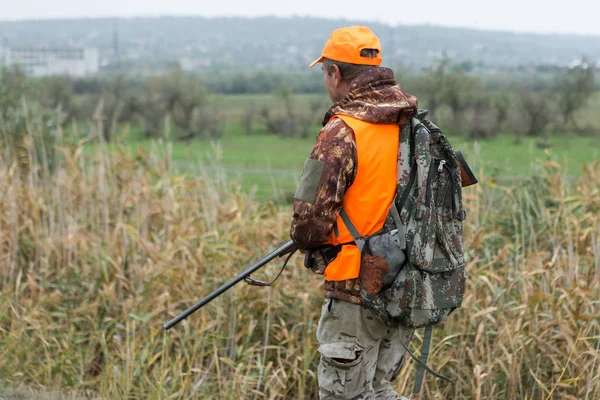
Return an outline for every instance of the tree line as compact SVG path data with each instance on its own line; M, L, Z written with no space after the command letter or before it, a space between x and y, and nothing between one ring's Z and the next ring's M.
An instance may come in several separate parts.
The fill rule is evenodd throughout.
M227 116L212 99L212 94L269 93L277 98L278 108L258 107L249 101L237 114L237 121L226 121L239 124L247 135L255 133L259 125L265 132L286 136L307 137L322 116L328 104L318 99L302 104L296 101L297 93L325 93L322 74L312 71L305 73L232 72L222 71L210 75L185 73L180 69L174 69L167 74L141 78L119 75L72 79L64 77L29 78L17 69L2 69L0 73L0 117L5 120L26 104L35 104L45 111L57 113L56 124L90 120L101 121L103 138L110 142L119 125L128 123L138 125L146 138L158 137L167 123L177 131L176 139L219 138L223 133ZM513 134L517 138L528 136L546 137L550 132L577 133L596 133L596 127L580 124L576 116L578 111L586 107L595 91L595 65L584 60L578 66L557 69L544 73L523 74L518 80L474 75L465 63L458 63L444 57L437 64L416 73L397 70L396 78L406 91L419 97L421 106L428 109L432 118L448 131L474 138L490 138L502 133Z

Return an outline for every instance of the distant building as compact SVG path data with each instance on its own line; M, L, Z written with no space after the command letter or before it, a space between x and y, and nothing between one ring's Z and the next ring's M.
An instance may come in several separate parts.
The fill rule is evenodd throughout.
M579 58L572 60L568 67L570 68L569 69L579 68L583 69L587 69L591 67L590 63L584 58Z
M0 45L0 65L8 66L15 65L19 65L26 74L33 76L65 75L74 76L84 76L97 73L99 68L99 57L97 48L69 47L12 47Z

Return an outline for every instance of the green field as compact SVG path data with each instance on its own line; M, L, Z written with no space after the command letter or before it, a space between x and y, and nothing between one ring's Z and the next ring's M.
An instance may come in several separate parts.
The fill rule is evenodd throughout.
M316 118L308 138L286 138L267 133L263 122L259 117L255 118L252 135L246 135L242 122L243 115L250 107L257 110L265 106L276 112L282 111L283 105L276 95L214 95L211 100L213 106L223 114L223 136L217 140L194 140L186 143L173 140L177 133L172 133L165 138L156 140L144 139L138 127L133 127L126 137L121 136L119 141L131 151L139 148L156 150L165 154L168 147L173 165L178 172L200 173L209 177L222 177L238 182L245 191L254 191L258 199L288 202L292 197L300 177L304 161L310 153L320 128L319 120L327 105L325 95L294 95L292 101L297 110L305 110L311 102L318 101L325 105ZM541 162L551 160L561 163L564 167L563 171L569 176L580 176L583 164L599 159L599 147L595 136L551 135L548 140L549 148L538 148L539 138L523 138L518 144L514 135L507 133L492 139L476 141L462 136L448 134L454 149L462 151L472 168L483 182L491 178L503 180L517 180L535 175ZM581 126L595 125L595 108L600 105L600 96L595 96L590 105L580 112Z
M232 136L213 142L196 141L189 144L172 143L171 155L174 167L180 172L188 171L213 176L225 176L240 183L247 190L255 190L257 197L264 200L269 199L279 202L289 200L294 191L299 180L304 161L309 154L315 139L283 138L265 135L247 136ZM536 148L537 139L525 139L518 145L512 137L501 137L485 141L474 141L459 137L450 138L455 149L461 150L482 182L492 177L502 180L516 180L536 174L541 162L551 160L560 162L564 167L564 172L570 176L577 176L581 174L583 164L599 159L599 150L596 139L589 137L570 138L566 137L552 137L549 141L551 147L547 149ZM140 147L148 149L155 148L164 152L167 147L164 141L152 141L146 140L127 144L131 148Z

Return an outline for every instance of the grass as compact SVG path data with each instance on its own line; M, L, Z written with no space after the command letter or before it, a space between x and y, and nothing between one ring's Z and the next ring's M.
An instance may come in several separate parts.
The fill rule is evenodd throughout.
M304 139L288 138L286 139L271 135L258 135L256 136L233 136L217 141L195 141L187 145L173 142L171 151L174 167L180 172L189 172L195 174L202 172L209 175L221 174L221 178L240 183L246 192L254 192L259 199L264 200L270 199L280 202L290 198L298 183L304 162L311 150L314 142ZM145 140L125 145L132 151L136 148L153 149L158 153L165 154L165 142ZM215 170L214 165L219 166Z
M322 299L322 278L307 273L297 256L273 289L237 286L172 330L165 333L160 326L288 237L290 207L255 201L239 184L231 184L216 160L210 162L217 175L200 168L197 173L180 175L167 145L134 152L129 148L97 146L85 162L81 146L63 144L56 154L55 169L45 168L33 146L47 133L41 124L20 147L0 150L0 227L2 268L0 276L0 388L20 388L114 399L181 399L194 398L245 399L310 399L316 396L315 372L318 359L315 331ZM468 251L468 285L463 306L435 331L430 360L432 368L456 379L452 386L428 377L421 399L596 399L600 397L600 163L589 164L578 178L568 179L560 162L544 161L538 164L532 177L517 185L489 180L486 165L478 170L482 184L465 190L468 218L465 222L465 247ZM408 393L416 366L409 361L393 385L400 393ZM282 262L275 262L257 274L257 278L273 277ZM248 155L245 166L252 166L255 159ZM275 167L287 158L273 157ZM412 346L416 348L421 337L419 333Z
M543 161L559 161L567 174L573 176L580 176L583 172L583 166L599 159L600 153L599 149L596 145L598 139L590 137L570 137L566 135L557 135L550 138L548 142L550 146L548 149L538 148L536 144L540 141L535 138L524 138L518 144L513 137L501 136L486 141L474 141L459 137L455 139L449 137L455 150L461 150L470 163L477 169L484 168L491 174L499 178L510 179L529 177L536 175Z
M286 138L266 133L264 121L257 117L253 123L253 135L246 135L242 123L243 114L252 106L256 111L265 106L278 113L283 110L282 101L275 95L212 95L211 102L224 116L223 136L216 141L196 140L186 143L174 141L175 133L169 135L170 140L153 141L143 138L139 125L120 129L117 139L133 152L138 147L164 154L165 148L170 142L172 159L178 171L196 174L202 169L209 174L215 161L219 166L220 178L239 183L245 192L254 194L261 201L270 200L280 203L289 201L292 197L300 177L304 161L310 153L320 128L317 116L308 139ZM455 149L461 150L475 171L484 168L491 177L506 181L512 181L533 176L537 173L540 162L549 160L560 161L569 177L579 177L582 173L582 165L598 159L597 137L555 134L548 138L549 149L538 148L539 138L522 138L518 143L513 135L502 135L489 140L476 141L460 136L450 134L449 138ZM579 112L578 119L582 127L596 126L596 110L600 102L600 93L593 96L589 104ZM298 94L293 96L292 102L297 109L305 110L311 102L319 101L325 106L328 102L325 95ZM90 154L95 151L92 146L86 150Z
M273 94L255 94L233 95L225 95L215 94L211 96L211 101L230 118L236 119L240 117L249 107L253 107L258 110L263 107L267 107L271 109L282 109L282 100ZM307 109L310 103L317 101L322 104L321 116L325 112L330 102L324 88L323 94L294 94L292 98L292 103L295 108L303 110Z
M289 201L292 197L300 178L304 162L312 150L316 136L307 139L293 138L283 138L273 135L259 134L250 136L230 134L217 141L193 141L188 144L173 142L142 140L126 140L124 145L132 151L138 147L164 154L167 143L171 143L171 155L176 168L181 172L198 173L200 169L204 169L205 173L216 172L211 166L216 163L223 178L240 183L245 192L253 192L259 200L272 200L279 203ZM493 178L512 181L537 175L540 162L553 160L560 161L568 176L577 177L583 173L582 166L600 158L595 138L587 137L556 136L549 138L550 149L541 149L536 146L538 140L534 138L524 138L521 143L516 143L514 138L503 136L483 141L475 141L460 137L449 136L454 148L462 151L474 171L484 168Z
M76 394L69 394L64 392L58 391L54 393L43 391L37 391L29 388L14 390L3 390L0 386L0 400L26 400L30 399L43 400L75 400L92 399L98 397L92 393L87 393L78 395Z

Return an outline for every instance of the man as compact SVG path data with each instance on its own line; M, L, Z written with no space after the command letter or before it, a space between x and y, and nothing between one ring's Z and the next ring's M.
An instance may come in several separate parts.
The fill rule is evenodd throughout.
M354 26L334 31L325 46L321 56L310 65L322 64L326 89L333 104L326 114L314 148L305 164L299 188L296 193L291 228L291 238L305 253L306 265L325 276L325 300L317 331L317 337L321 356L318 371L320 399L405 399L393 391L390 384L398 374L403 364L405 351L401 341L408 344L413 330L389 327L378 320L362 303L360 286L381 287L377 264L364 257L361 264L361 255L340 215L342 208L361 235L370 235L382 228L395 194L399 135L400 128L417 112L417 98L403 92L394 80L392 70L381 67L381 51L379 39L366 27Z

